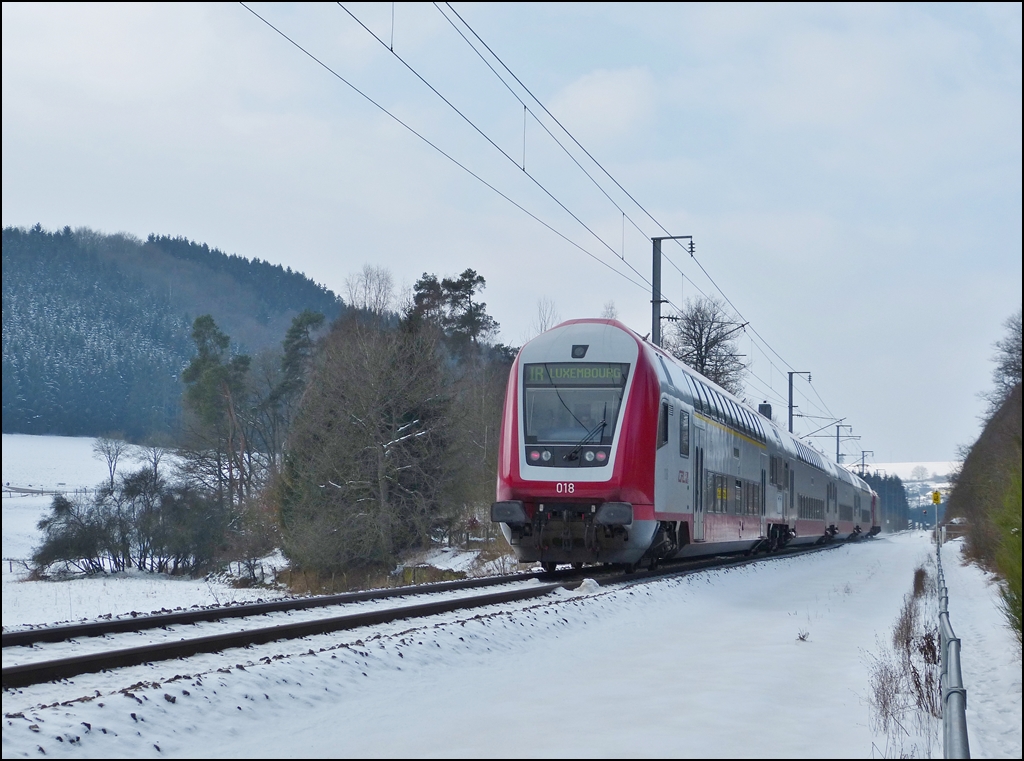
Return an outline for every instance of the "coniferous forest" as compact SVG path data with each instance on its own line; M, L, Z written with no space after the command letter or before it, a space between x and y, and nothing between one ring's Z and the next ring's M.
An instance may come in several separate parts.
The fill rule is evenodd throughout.
M190 335L194 318L209 313L229 332L240 351L256 351L279 343L295 315L310 309L333 321L344 307L337 295L298 272L258 260L251 260L178 237L150 235L145 241L124 234L104 235L87 229L47 231L37 225L31 229L8 227L2 230L2 289L3 433L98 435L115 432L136 440L173 432L180 422L182 392L181 375L196 350Z

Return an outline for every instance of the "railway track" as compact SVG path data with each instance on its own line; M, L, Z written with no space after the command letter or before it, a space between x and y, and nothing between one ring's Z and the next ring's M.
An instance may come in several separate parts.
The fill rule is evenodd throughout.
M193 656L381 624L544 597L560 589L575 589L588 577L602 586L641 583L648 580L696 573L708 569L734 567L830 549L841 545L829 545L789 550L762 556L721 556L668 563L657 568L631 573L594 567L577 571L569 570L445 582L408 587L240 605L227 608L190 611L15 632L2 634L5 659L29 661L2 667L2 688L14 689L90 673ZM162 641L127 648L104 640L95 652L47 660L45 644L156 630L167 630ZM278 614L291 614L297 611L322 611L328 614L270 625L253 625L233 631L187 637L173 627L194 626L232 619L257 619ZM328 609L357 603L376 602L445 593L469 591L507 585L513 588L479 594L461 594L409 605L377 605L368 610L339 614Z

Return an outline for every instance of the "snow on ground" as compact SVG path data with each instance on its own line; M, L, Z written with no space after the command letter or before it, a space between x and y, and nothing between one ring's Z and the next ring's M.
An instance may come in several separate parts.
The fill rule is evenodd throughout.
M25 563L42 538L36 524L48 512L53 495L24 495L4 491L2 503L2 625L9 629L24 628L24 625L63 622L136 611L146 613L159 610L232 603L283 596L285 591L262 589L235 589L223 580L174 579L141 572L80 578L64 582L24 581L28 571ZM92 455L93 438L2 434L2 473L0 479L4 485L70 491L94 487L109 477L106 464ZM136 467L131 461L123 461L118 469Z
M887 639L915 570L934 551L926 533L886 537L800 558L777 558L754 565L621 588L566 592L546 600L349 632L125 670L114 686L109 673L4 693L3 756L205 756L292 757L296 756L491 757L541 756L840 757L876 755L885 742L871 730L867 660L876 638ZM962 638L973 757L1021 757L1021 669L1013 638L997 617L996 589L981 571L957 564L954 544L944 553L954 626Z
M458 613L110 672L3 693L3 756L310 756L552 756L831 757L880 755L886 741L871 730L868 663L878 642L887 640L916 568L934 552L925 533L919 532L881 538L802 558L778 558L743 568L714 571L625 588L601 589L591 582L579 591L469 614ZM959 544L949 543L943 551L953 627L962 639L972 756L1021 757L1021 664L1016 644L999 611L997 587L983 571L958 563ZM8 627L269 597L269 590L236 590L223 583L128 574L62 582L22 582L18 564L8 561L3 566L3 625ZM106 476L104 464L91 458L91 440L3 436L3 480L46 486L89 486ZM25 559L38 539L35 523L49 505L50 496L3 499L3 557ZM416 561L472 573L474 554L439 551ZM912 738L924 755L926 738Z
M53 496L4 491L2 503L2 559L3 626L10 630L35 625L138 612L147 613L160 610L234 603L285 596L285 589L236 589L227 578L205 579L168 578L140 572L82 578L60 583L24 581L28 571L26 563L42 539L36 523L48 513ZM2 434L2 483L13 487L73 491L95 487L109 477L106 463L93 455L93 438ZM465 572L469 576L493 575L514 570L511 557L482 563L479 552L451 548L438 548L410 561L406 565L431 565L441 569ZM268 573L284 567L287 563L279 551L263 562ZM126 458L119 464L119 472L139 466Z
M1022 753L1021 741L1022 723L1021 705L1022 675L1020 658L1008 659L1006 653L1016 650L1016 643L997 602L998 587L994 576L962 562L962 538L943 545L942 563L949 594L950 619L955 633L962 641L962 672L968 691L967 716L971 754L973 758L1020 758Z
M109 477L106 462L93 457L92 447L96 439L85 437L37 436L18 434L2 434L2 476L0 480L4 485L26 488L42 488L47 490L92 488ZM122 462L118 469L133 464Z

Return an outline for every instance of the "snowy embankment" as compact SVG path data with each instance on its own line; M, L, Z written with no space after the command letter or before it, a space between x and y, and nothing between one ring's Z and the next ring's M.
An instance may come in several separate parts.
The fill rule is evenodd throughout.
M871 730L868 659L878 640L886 640L917 567L926 563L933 550L924 532L878 539L806 557L774 559L756 565L615 589L573 593L469 616L459 614L230 652L209 661L181 661L124 670L117 690L106 674L4 693L3 755L120 756L558 756L829 757L881 755L885 742ZM945 553L954 627L962 638L973 756L1020 757L1021 672L1012 637L998 618L995 588L981 571L957 564L954 544Z
M127 669L4 693L3 756L122 756L730 756L858 757L906 752L941 755L934 729L909 735L898 750L873 730L869 700L872 657L887 640L917 568L934 555L926 533L885 537L802 558L776 558L751 566L615 589L593 589L477 613L449 615ZM962 639L971 749L974 757L1021 757L1021 666L1014 639L1002 622L995 584L977 568L959 564L959 547L951 542L943 553L953 626ZM171 579L147 574L109 576L65 582L22 582L17 564L3 564L3 623L14 626L266 597L268 590L236 590L222 583ZM91 440L3 436L4 479L53 489L92 486L106 476L105 466L91 457ZM39 538L35 526L50 497L6 497L3 501L3 557L26 558ZM438 556L430 563L456 566L465 560Z

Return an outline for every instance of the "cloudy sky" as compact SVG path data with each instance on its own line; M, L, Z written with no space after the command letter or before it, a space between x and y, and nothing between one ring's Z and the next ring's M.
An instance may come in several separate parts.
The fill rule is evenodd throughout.
M291 266L343 295L346 277L367 262L386 267L408 288L424 271L449 276L471 266L488 280L483 297L501 327L500 340L517 345L530 336L541 298L553 302L561 319L599 315L608 303L639 333L650 332L651 235L693 235L697 259L666 242L665 295L675 306L702 292L728 299L747 328L738 344L750 363L749 401L771 400L784 417L787 370L812 371L812 385L798 380L799 433L809 433L835 415L862 437L843 446L849 461L870 449L877 461L946 460L975 438L1002 322L1021 306L1021 5L825 6L434 4L251 5L276 31L242 5L31 5L3 4L3 224L182 235L237 254ZM834 453L834 439L814 439L824 451Z

